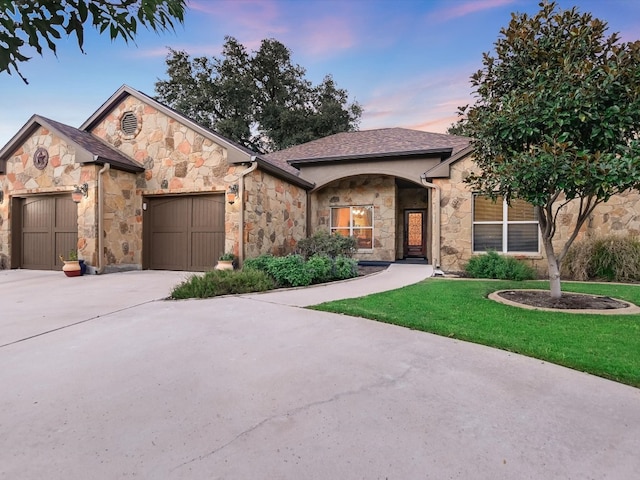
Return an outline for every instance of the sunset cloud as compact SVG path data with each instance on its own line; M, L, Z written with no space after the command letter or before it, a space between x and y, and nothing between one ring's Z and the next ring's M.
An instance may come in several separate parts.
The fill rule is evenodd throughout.
M444 21L467 16L481 11L490 10L516 3L516 0L472 0L464 2L449 2L446 7L431 12L428 16L429 19L437 19L441 21Z

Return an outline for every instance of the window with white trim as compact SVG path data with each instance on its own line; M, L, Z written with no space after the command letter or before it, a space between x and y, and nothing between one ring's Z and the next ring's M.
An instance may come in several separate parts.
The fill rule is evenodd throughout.
M533 205L519 199L512 199L511 205L507 205L502 196L493 201L490 197L474 194L473 199L473 252L484 252L492 250L502 253L539 253L540 248L538 219Z
M330 224L330 230L331 234L339 233L344 236L354 236L357 242L357 248L361 250L373 249L373 206L369 205L365 206L331 207Z

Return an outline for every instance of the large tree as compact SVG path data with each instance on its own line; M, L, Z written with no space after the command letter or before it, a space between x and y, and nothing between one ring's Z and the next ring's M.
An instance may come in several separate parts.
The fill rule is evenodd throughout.
M543 244L547 258L552 298L561 297L560 268L567 251L596 206L613 196L640 187L640 41L622 43L616 33L607 36L607 23L575 9L560 10L554 2L544 2L535 16L514 13L508 27L501 29L494 54L484 53L482 68L470 78L476 94L475 105L461 108L463 131L474 138L475 159L480 171L466 179L471 188L493 198L522 199L534 205L537 212ZM571 201L577 209L572 232L561 246L553 246L560 212Z
M1 0L2 8L0 12L0 72L17 73L24 82L28 83L25 77L20 73L19 64L29 60L28 51L33 48L40 55L45 47L56 54L56 42L61 39L62 34L70 35L75 34L80 50L83 51L85 24L90 21L92 26L102 33L108 29L111 40L121 37L126 41L134 40L139 23L154 31L159 31L174 28L174 21L183 22L186 0L11 0Z
M170 49L166 62L168 79L156 81L156 98L208 127L251 149L261 152L284 148L335 133L356 130L363 110L357 102L349 103L347 90L337 88L332 76L326 76L320 85L315 86L305 78L305 69L292 63L290 50L276 39L264 39L259 49L251 54L234 37L226 37L221 56L212 58L202 57L191 58L187 52Z

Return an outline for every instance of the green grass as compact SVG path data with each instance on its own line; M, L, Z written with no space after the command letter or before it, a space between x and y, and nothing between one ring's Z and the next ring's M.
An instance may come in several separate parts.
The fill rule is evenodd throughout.
M315 309L368 318L405 327L494 347L551 362L640 388L640 315L607 315L577 314L528 310L501 304L486 298L490 293L497 290L519 288L548 289L548 283L536 281L522 282L431 279L396 290L354 299L330 302L313 307ZM609 296L640 305L640 286L632 285L575 283L563 282L563 290Z

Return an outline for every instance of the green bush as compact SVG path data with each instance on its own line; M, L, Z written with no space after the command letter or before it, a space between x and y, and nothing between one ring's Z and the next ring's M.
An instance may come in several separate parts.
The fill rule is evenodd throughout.
M213 270L202 274L196 274L191 276L186 280L174 288L170 296L174 299L201 298L207 298L222 295L247 293L264 291L273 289L275 285L272 277L263 271L255 270L238 271L224 270Z
M533 268L518 260L512 257L500 255L494 251L490 251L485 254L472 257L466 265L465 270L468 275L474 278L483 278L522 281L536 278L536 273Z
M322 255L334 258L339 256L352 257L356 250L356 239L353 237L345 237L338 233L331 235L325 229L317 232L311 237L298 241L296 248L296 252L301 255L304 259L308 259L315 255Z
M300 254L295 254L282 257L276 257L269 255L264 255L244 261L243 269L250 270L258 270L268 273L279 287L294 287L350 278L358 275L357 260L343 256L332 258L326 255L313 255L306 262Z
M357 260L343 256L339 256L335 258L334 263L333 276L335 280L339 280L351 278L358 276L358 264Z
M563 275L569 278L582 281L596 279L604 279L610 281L635 281L640 280L640 240L635 236L631 235L619 236L614 234L602 237L588 237L581 241L574 244L569 250L563 262Z
M311 276L311 283L321 283L330 281L333 277L333 273L334 261L326 255L320 255L316 254L309 258L306 263L306 267Z

